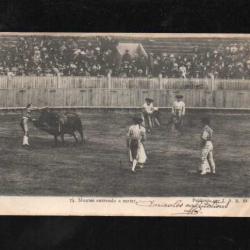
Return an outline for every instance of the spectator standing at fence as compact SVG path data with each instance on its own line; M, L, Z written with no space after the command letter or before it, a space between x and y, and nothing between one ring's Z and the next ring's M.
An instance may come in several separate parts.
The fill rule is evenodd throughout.
M132 164L132 171L135 172L135 167L136 169L137 163L142 169L145 163L147 158L144 147L143 143L146 139L146 131L142 124L143 121L142 118L137 118L137 117L133 119L134 123L134 124L129 127L129 130L127 134L127 146L129 150L129 159Z
M201 164L198 170L202 176L203 175L213 172L211 173L215 174L215 163L213 157L213 145L212 140L213 134L213 130L210 126L210 119L207 117L201 119L203 120L201 121L204 127L203 127L201 135Z

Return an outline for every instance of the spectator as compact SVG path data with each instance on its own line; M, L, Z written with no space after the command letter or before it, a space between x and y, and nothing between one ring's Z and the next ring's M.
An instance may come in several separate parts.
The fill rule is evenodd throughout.
M122 62L126 63L130 63L131 61L131 56L129 52L129 50L126 50L122 58Z
M180 73L182 78L186 79L186 68L184 64L184 62L180 68L179 67Z

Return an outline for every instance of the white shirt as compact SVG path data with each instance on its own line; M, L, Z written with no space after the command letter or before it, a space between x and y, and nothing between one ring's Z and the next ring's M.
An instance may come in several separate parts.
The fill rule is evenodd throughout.
M186 78L186 67L184 66L182 66L179 68L182 75L182 77Z
M174 101L172 108L172 113L179 112L181 112L181 115L185 115L185 103L182 101Z
M128 134L127 135L129 139L135 139L141 141L143 137L144 140L146 136L146 131L144 127L138 125L138 124L136 125L131 125L129 128Z
M146 113L151 114L152 114L154 110L153 103L150 103L149 106L146 102L143 104L143 108Z
M182 66L179 68L182 74L186 74L186 67L184 66Z

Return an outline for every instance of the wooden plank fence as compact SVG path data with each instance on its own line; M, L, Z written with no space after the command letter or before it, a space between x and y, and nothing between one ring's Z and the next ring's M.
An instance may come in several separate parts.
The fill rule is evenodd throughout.
M226 89L235 90L250 90L250 80L230 79L185 79L163 78L160 76L156 78L140 77L133 78L111 77L110 76L104 77L86 77L64 76L63 77L57 76L15 76L17 77L0 76L0 89L7 89L22 88L26 89L31 88L97 88L138 89L136 88L143 89L206 89L215 90L217 89L222 90Z
M207 107L230 108L250 108L250 91L221 90L213 91L201 89L186 89L182 90L164 89L127 89L87 88L83 89L77 88L46 88L32 88L28 89L0 89L0 107L24 107L30 102L35 106L49 106L53 107L58 106L72 107L76 106L91 107L140 107L146 97L152 97L155 101L155 105L161 107L170 107L176 94L183 94L187 107Z
M58 76L47 77L41 76L43 77L31 76L11 77L1 76L0 79L0 88L3 89L9 89L22 88L26 89L31 88L108 88L108 78L106 77L56 77Z
M161 107L168 107L172 104L174 97L177 93L183 94L187 107L206 107L229 108L250 108L250 83L246 80L222 80L200 79L176 79L150 78L124 78L102 77L0 77L0 107L24 107L28 103L32 102L36 106L59 106L72 107L76 106L91 107L140 107L146 97L152 97L155 101L155 105Z
M22 88L26 89L31 88L97 88L138 89L173 89L205 88L210 89L213 83L211 79L168 79L160 77L156 78L139 77L133 78L129 78L109 77L111 76L103 77L70 77L64 76L62 77L58 76L47 77L43 76L39 77L35 76L28 76L14 77L0 76L0 89L9 89Z

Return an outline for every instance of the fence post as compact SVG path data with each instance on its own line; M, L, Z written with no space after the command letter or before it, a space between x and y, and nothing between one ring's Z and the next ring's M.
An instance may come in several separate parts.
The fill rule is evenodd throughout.
M217 86L215 78L212 78L211 81L211 88L212 100L212 104L215 108L217 106L216 101L216 92Z
M111 84L112 86L111 81L111 71L109 71L107 75L108 87L108 89L111 89L112 88Z
M24 76L22 74L21 79L21 87L23 90L24 86Z
M57 88L59 88L61 87L60 84L61 86L60 81L61 79L60 74L57 74Z
M159 82L160 89L163 89L162 82L162 74L159 74L158 78Z
M217 90L216 89L216 82L215 78L211 78L211 91Z

